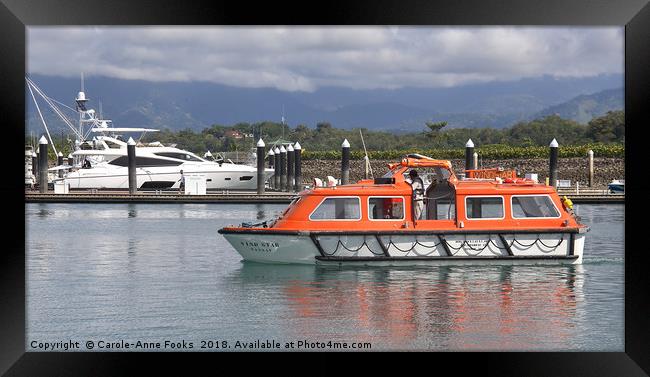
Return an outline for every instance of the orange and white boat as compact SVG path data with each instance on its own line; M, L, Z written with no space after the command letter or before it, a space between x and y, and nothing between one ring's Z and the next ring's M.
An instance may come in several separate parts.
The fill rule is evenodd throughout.
M261 223L225 227L218 230L247 261L275 263L323 264L412 265L438 263L472 264L489 262L510 263L581 263L587 227L579 222L568 199L559 197L554 188L523 178L516 178L515 172L492 169L466 171L468 178L459 179L454 175L450 161L433 159L420 155L409 155L399 163L389 164L389 172L383 177L335 187L317 187L302 191L278 218ZM413 191L404 174L415 168L425 177L424 208L419 219L414 219Z

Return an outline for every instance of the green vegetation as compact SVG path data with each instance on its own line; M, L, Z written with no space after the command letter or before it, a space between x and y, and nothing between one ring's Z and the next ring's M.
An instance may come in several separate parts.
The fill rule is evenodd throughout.
M192 151L200 155L208 151L246 151L253 147L260 136L269 145L280 139L300 142L303 148L303 159L340 159L340 145L345 138L352 144L352 158L361 158L363 154L360 129L371 158L378 159L394 159L402 157L406 153L419 153L436 158L464 158L464 146L469 137L473 140L483 158L524 158L547 157L549 143L554 137L560 144L560 156L565 157L584 156L589 149L593 149L596 156L609 157L624 157L625 120L623 111L613 111L590 121L586 126L554 115L526 122L520 122L509 128L502 129L486 128L446 128L447 122L426 122L422 132L401 134L369 130L364 128L348 130L335 128L332 124L325 122L318 123L314 129L301 124L293 128L276 122L238 123L232 126L214 125L199 132L188 129L176 132L168 130L146 135L142 141L159 141L166 145L173 144L180 148ZM57 144L66 157L70 147L62 148Z
M527 158L548 158L549 154L548 146L518 147L500 144L493 144L476 148L483 159L504 159ZM465 147L459 148L437 149L413 149L374 151L368 151L369 159L386 160L393 160L400 159L408 153L417 153L434 158L443 159L465 159ZM624 145L617 144L592 143L592 144L560 146L560 157L585 157L590 149L594 151L595 156L602 157L624 157ZM315 159L336 160L340 160L341 156L341 151L317 151L305 150L302 154L303 160ZM362 159L364 155L363 150L355 150L351 152L351 159Z

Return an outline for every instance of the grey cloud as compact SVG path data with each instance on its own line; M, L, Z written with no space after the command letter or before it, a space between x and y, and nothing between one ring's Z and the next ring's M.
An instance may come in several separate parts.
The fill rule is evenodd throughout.
M271 87L291 91L312 91L321 86L343 86L353 88L397 88L407 86L427 87L450 86L494 80L507 80L544 75L565 76L587 76L623 72L623 31L621 27L563 28L482 27L466 28L417 27L139 27L29 27L28 32L28 72L75 77L82 71L88 75L102 75L120 78L159 81L207 81L242 87Z

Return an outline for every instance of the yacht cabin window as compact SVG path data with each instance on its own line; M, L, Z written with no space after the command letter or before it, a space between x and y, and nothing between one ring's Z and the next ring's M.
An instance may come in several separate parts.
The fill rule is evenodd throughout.
M167 166L178 166L182 164L182 161L159 159L158 158L142 157L136 156L136 167L144 167ZM121 156L109 162L109 164L124 167L128 167L128 156Z
M360 199L357 197L329 197L324 200L312 213L309 218L312 220L361 220Z
M103 140L104 142L109 148L114 149L120 149L121 146L118 144L112 141L108 140Z
M179 159L185 161L190 161L201 162L202 160L198 158L186 153L170 152L158 152L160 153L155 153L155 155Z
M503 197L482 197L474 196L465 198L466 218L469 219L504 219L504 210Z
M369 197L368 202L368 215L371 220L404 220L404 197Z
M513 218L554 218L561 217L557 209L548 195L538 195L532 196L512 196L512 214Z

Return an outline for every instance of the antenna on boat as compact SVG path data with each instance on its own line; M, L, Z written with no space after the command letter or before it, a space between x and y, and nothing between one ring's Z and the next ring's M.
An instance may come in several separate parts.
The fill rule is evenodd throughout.
M368 155L363 137L361 128L359 130L360 134L362 143L364 150L365 156L364 160L364 164L366 164L366 168L369 169L370 173L372 179L374 179L374 175L372 171L372 167L371 167Z
M48 97L30 78L26 76L25 79L28 85L28 88L39 113L41 115L40 111L34 92L40 96L50 107L59 117L76 135L80 135L79 131L78 131L56 105L54 102L58 102ZM47 131L47 127L42 116L41 119ZM77 111L75 109L69 108L73 111Z
M284 140L284 134L285 122L285 118L284 105L282 105L282 115L281 119L282 127L282 140Z
M51 136L48 128L37 101L32 90L32 86L28 85L29 90L37 110L41 120L43 124L53 149L55 153L56 154L57 154L56 147L55 149L54 141Z

